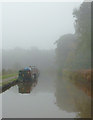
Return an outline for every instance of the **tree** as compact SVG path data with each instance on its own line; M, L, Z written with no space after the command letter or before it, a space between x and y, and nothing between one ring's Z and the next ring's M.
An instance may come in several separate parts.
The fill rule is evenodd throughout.
M73 15L75 18L75 34L69 34L63 35L57 42L56 40L57 46L56 53L57 57L57 61L59 68L59 70L66 69L70 69L71 71L71 69L75 70L80 69L87 69L91 68L91 3L87 2L83 2L80 7L79 9L74 9L73 14Z
M83 2L80 7L79 9L75 9L73 13L74 16L76 20L75 21L75 33L78 37L78 46L76 52L76 59L74 60L77 60L81 67L79 68L90 68L91 66L91 2Z

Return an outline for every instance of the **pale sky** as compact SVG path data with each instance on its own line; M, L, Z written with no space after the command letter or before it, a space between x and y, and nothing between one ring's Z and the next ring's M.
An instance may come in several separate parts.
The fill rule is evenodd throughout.
M24 2L26 3L20 2L22 3L3 3L2 12L2 35L3 45L3 49L11 49L17 47L28 49L32 47L37 47L40 49L51 49L55 48L55 45L53 44L58 38L64 34L70 33L74 33L74 19L72 13L74 8L78 8L80 6L80 2L47 2L41 3L43 2L29 3Z

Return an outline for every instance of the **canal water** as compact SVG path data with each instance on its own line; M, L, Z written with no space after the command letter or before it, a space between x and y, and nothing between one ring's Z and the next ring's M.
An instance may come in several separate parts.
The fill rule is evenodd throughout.
M89 96L88 96L81 90L73 84L68 81L69 80L59 78L57 75L53 74L40 74L40 75L37 82L33 83L21 83L12 87L6 91L2 93L2 97L3 115L2 113L3 118L90 118L91 116L91 100Z

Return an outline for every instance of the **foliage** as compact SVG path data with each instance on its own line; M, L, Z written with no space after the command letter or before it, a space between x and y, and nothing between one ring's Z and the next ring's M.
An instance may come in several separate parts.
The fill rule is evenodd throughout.
M91 2L83 2L80 7L79 10L75 9L73 13L73 14L76 19L75 23L76 33L78 37L78 44L76 52L76 59L74 60L78 60L78 65L79 63L81 67L79 68L90 68L91 66Z
M14 73L12 74L3 75L2 78L3 79L7 79L5 78L13 77L19 75L16 73ZM1 79L1 75L0 77Z
M74 8L73 15L75 19L75 34L69 34L63 35L60 39L56 41L57 45L56 52L58 67L61 72L64 69L76 70L81 69L90 69L91 67L91 3L83 2L80 7L79 9L75 9Z
M62 36L57 42L56 54L57 56L57 62L60 69L60 70L63 69L71 69L72 65L72 62L74 58L75 52L77 45L77 39L76 35L70 34L69 34Z

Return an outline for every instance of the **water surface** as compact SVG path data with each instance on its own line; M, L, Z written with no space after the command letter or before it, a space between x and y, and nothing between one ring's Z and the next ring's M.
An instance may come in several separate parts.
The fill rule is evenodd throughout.
M38 82L33 84L32 83L22 84L22 83L10 88L2 94L3 102L3 117L6 118L74 118L78 117L85 118L83 117L89 118L91 114L91 102L90 97L86 95L83 91L78 89L75 85L66 80L64 80L60 79L57 75L52 74L40 74L39 79L38 77Z

